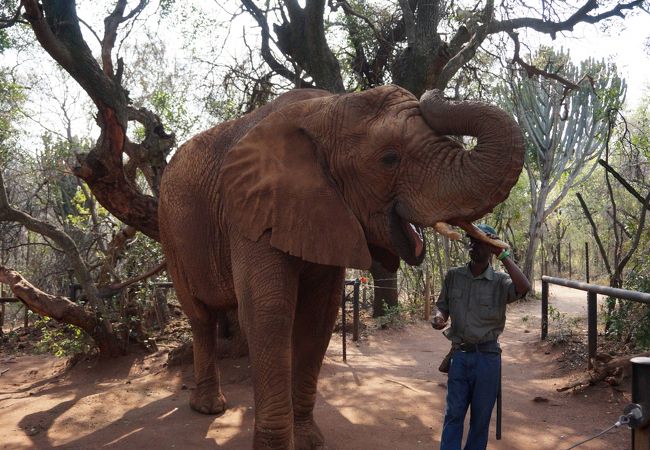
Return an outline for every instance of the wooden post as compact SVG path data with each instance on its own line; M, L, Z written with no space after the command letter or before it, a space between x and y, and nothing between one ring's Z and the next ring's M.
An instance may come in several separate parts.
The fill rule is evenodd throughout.
M589 259L589 247L587 242L585 242L585 279L586 283L590 283Z
M25 303L24 306L25 310L24 319L24 329L25 331L28 327L29 315L29 309Z
M343 361L346 362L346 313L345 309L346 299L345 284L344 287L342 297L341 309L342 319L341 317L342 323L342 351Z
M589 291L588 294L588 369L592 369L592 360L596 357L597 345L597 296L596 292Z
M4 323L6 311L5 303L3 301L0 305L0 336L2 333L2 328L4 325ZM4 285L0 283L0 298L4 298Z
M541 314L541 340L545 340L547 336L548 332L548 310L549 288L549 282L542 280L542 291Z
M569 279L573 278L572 277L572 251L571 244L569 241L568 246L568 261Z
M364 308L368 308L367 295L367 287L364 283L364 285L362 289L362 304Z
M353 289L353 341L359 341L359 295L360 281L358 278L354 280Z
M429 322L431 315L431 276L428 268L425 272L425 278L424 301L424 320Z

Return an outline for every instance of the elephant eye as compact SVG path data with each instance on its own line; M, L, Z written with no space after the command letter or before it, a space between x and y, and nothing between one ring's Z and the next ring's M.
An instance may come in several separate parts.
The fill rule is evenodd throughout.
M390 150L385 152L381 158L381 163L385 166L390 168L394 168L398 165L400 161L400 157L398 153L394 150Z

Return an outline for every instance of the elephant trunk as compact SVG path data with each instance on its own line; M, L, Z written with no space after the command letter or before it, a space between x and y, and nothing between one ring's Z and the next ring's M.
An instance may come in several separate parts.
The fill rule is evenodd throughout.
M435 185L448 187L446 194L449 199L453 199L454 206L450 208L454 213L442 219L452 224L461 226L467 230L468 222L479 219L508 197L510 191L516 182L523 166L524 156L524 146L523 139L519 126L506 112L494 106L483 103L467 101L453 102L445 100L439 90L424 92L420 100L420 109L423 117L427 123L438 135L464 135L477 137L477 145L470 151L460 148L449 150L457 153L444 158L446 166L438 167L438 181ZM441 215L446 216L444 210Z

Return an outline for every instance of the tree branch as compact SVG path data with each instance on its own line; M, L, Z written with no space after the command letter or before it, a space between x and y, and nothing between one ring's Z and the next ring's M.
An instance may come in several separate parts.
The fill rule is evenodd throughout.
M583 198L580 193L575 193L579 201L584 213L588 220L591 226L593 235L595 240L597 244L608 273L612 277L612 272L606 252L599 235L596 225L588 208Z
M487 36L490 24L493 20L494 8L494 0L486 0L486 4L482 15L483 25L477 27L469 41L445 64L436 80L436 87L443 89L448 84L451 79L465 63L472 59L476 52Z
M105 309L99 301L96 286L85 263L81 258L79 251L75 243L68 235L51 224L37 219L21 211L15 209L9 204L3 178L2 171L0 171L0 221L16 222L19 223L29 230L49 238L57 244L66 256L68 262L74 270L81 285L91 305L101 310Z
M546 78L555 80L562 84L568 90L575 90L580 89L578 85L557 74L542 70L532 65L526 63L520 56L520 44L518 34L514 32L508 32L508 34L514 43L514 53L512 62L517 64L523 68L527 74L528 78L532 78L535 74ZM568 93L565 89L565 95Z
M0 283L8 284L15 297L19 299L30 309L40 315L50 317L61 322L74 325L80 328L93 338L100 350L100 354L104 356L117 356L123 353L116 337L107 326L105 321L99 319L93 314L77 304L64 297L50 295L38 289L23 278L21 274L9 268L0 265Z
M529 28L542 33L549 34L554 39L559 31L572 31L576 24L583 22L593 24L611 17L620 17L624 18L624 11L633 9L642 6L644 0L635 0L629 3L618 4L610 10L594 16L588 14L599 7L597 0L589 0L566 20L559 22L548 21L543 19L529 17L519 18L502 21L496 21L490 24L488 32L490 34L512 31L521 28Z
M632 186L613 168L603 159L599 159L598 163L606 169L610 174L616 178L623 187L639 201L642 205L646 203L646 201L642 195Z

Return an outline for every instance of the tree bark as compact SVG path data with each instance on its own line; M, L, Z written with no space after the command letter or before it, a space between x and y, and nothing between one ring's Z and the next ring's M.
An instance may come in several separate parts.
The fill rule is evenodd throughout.
M370 271L373 278L374 288L373 311L373 317L378 317L383 316L387 313L385 307L396 307L398 304L397 273L387 270L378 262L373 260Z
M117 337L111 330L109 321L97 318L95 314L86 310L81 306L64 297L51 295L39 290L23 278L21 274L4 266L0 266L0 282L8 285L15 296L23 302L29 309L42 316L50 317L63 323L75 325L80 328L93 339L99 349L101 357L112 357L124 354L124 350Z

